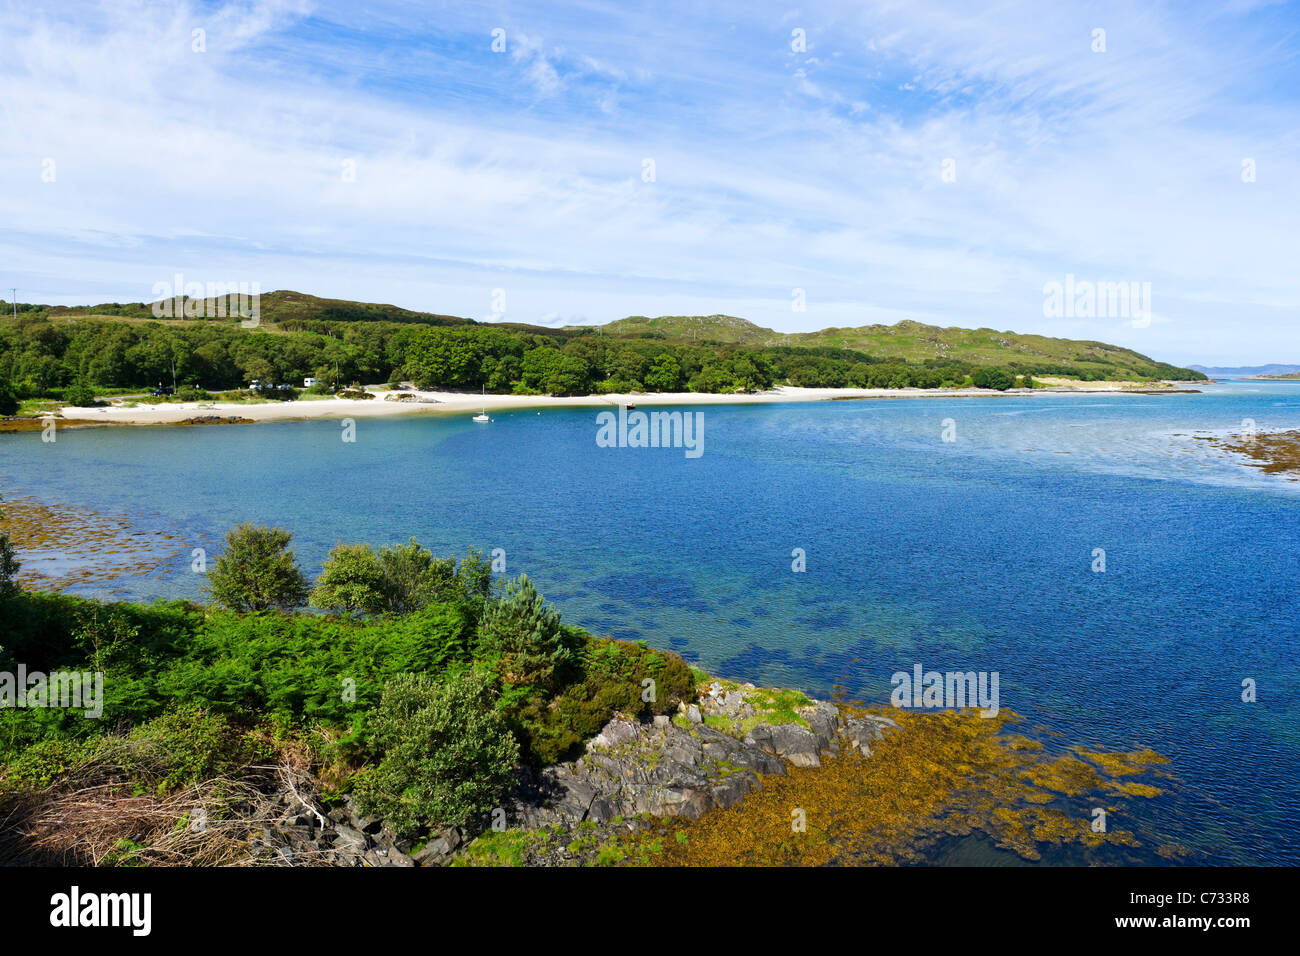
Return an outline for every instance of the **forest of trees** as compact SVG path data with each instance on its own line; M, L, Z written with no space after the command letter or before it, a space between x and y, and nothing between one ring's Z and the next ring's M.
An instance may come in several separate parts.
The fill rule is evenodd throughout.
M0 323L0 404L7 390L17 398L64 397L67 389L151 388L160 385L196 386L209 391L236 389L255 381L298 386L309 376L329 385L407 381L426 388L470 389L501 393L568 395L641 391L733 392L762 390L781 384L808 387L936 387L969 385L977 366L952 360L911 364L838 348L754 347L706 343L678 344L655 338L608 335L597 329L541 331L474 323L453 326L373 321L298 321L290 331L247 330L232 322L177 324L105 320L53 321L41 312L22 313ZM1020 375L1059 375L1092 380L1106 377L1095 370L1059 365L1012 362L987 379L995 387L1010 387ZM1157 375L1174 378L1183 370L1158 365Z

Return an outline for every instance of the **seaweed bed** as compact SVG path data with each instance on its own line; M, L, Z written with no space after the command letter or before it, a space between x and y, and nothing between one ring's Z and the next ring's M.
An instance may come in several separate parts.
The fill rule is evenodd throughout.
M1226 437L1196 436L1197 440L1210 442L1214 446L1248 458L1242 464L1262 469L1265 473L1286 475L1289 480L1297 480L1300 476L1300 431L1293 430L1259 435L1251 437L1239 436Z

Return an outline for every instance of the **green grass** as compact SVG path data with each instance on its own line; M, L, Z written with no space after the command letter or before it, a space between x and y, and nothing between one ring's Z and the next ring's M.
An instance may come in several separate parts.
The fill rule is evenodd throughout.
M812 701L799 691L767 688L748 688L736 683L703 675L704 679L698 681L697 690L702 699L712 684L720 685L722 695L738 691L744 695L745 702L755 709L755 714L740 721L718 714L705 715L704 722L707 726L743 739L758 724L772 725L791 724L809 728L807 720L799 714L797 710L811 705ZM686 729L690 729L690 725L683 715L674 716L674 722Z
M54 399L27 399L20 402L16 417L41 417L62 407L62 402Z
M522 867L528 858L528 852L537 847L550 844L555 839L555 831L548 829L534 830L509 829L502 831L490 831L480 836L452 861L452 866L467 867Z
M1110 379L1170 377L1169 368L1129 349L1094 341L1065 339L1006 331L933 326L906 320L890 326L876 324L851 328L830 328L808 333L780 333L734 316L696 316L628 317L603 325L604 334L659 337L672 342L714 342L754 347L775 346L844 348L863 352L877 359L899 359L915 365L927 361L950 360L973 365L1042 364L1066 365L1101 374Z

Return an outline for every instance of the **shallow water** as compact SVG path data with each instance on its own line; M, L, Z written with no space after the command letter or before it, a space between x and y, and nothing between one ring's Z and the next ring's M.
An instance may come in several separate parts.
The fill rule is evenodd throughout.
M599 632L673 648L718 674L827 694L837 681L868 703L888 704L891 674L920 663L928 670L998 671L1002 705L1072 742L1113 749L1148 746L1170 757L1180 782L1143 811L1142 832L1203 851L1213 863L1300 863L1300 734L1296 704L1300 483L1264 474L1190 436L1236 432L1248 418L1260 429L1300 428L1300 383L1239 382L1205 387L1204 394L1157 396L1053 395L702 407L705 454L689 460L681 449L597 448L596 408L503 412L487 427L460 415L357 421L356 443L343 443L336 420L230 427L69 430L45 446L37 433L0 436L0 490L129 517L142 529L172 532L183 543L163 570L80 591L140 598L200 595L201 577L190 572L190 547L215 553L224 530L245 519L292 528L299 559L311 575L336 541L399 542L412 535L436 552L504 548L510 574L527 572L570 619ZM1245 678L1258 681L1258 703L1240 701ZM790 570L795 547L806 550L807 572ZM944 419L952 419L957 441L942 442ZM1106 572L1091 570L1097 548L1105 550Z

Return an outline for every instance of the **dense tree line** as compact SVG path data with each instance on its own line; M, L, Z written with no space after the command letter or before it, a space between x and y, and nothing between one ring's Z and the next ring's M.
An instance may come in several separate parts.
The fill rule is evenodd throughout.
M968 385L978 365L943 359L916 365L838 348L752 347L712 343L672 343L657 337L607 335L596 329L553 331L473 323L445 325L366 321L294 321L292 331L248 330L231 321L177 325L154 321L51 320L45 312L25 309L17 318L0 321L0 406L10 391L18 398L63 397L69 387L144 388L159 385L195 386L211 391L242 388L254 380L298 386L309 376L331 385L408 380L423 388L484 389L494 393L567 395L643 391L731 392L764 390L782 384L806 387L934 388ZM1099 370L1062 365L1010 362L1001 377L1056 375L1093 380L1108 377ZM1156 367L1160 377L1176 377L1185 371L1164 365Z

